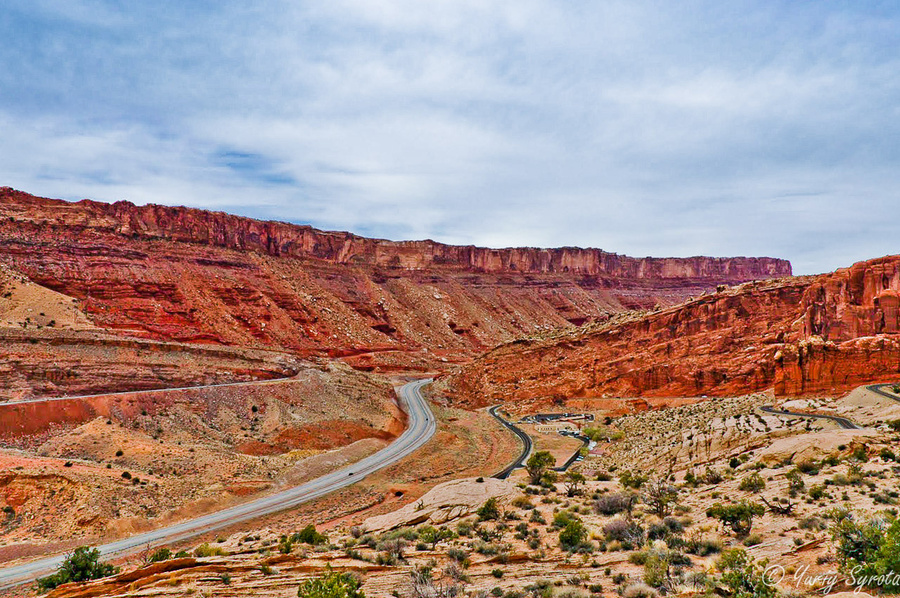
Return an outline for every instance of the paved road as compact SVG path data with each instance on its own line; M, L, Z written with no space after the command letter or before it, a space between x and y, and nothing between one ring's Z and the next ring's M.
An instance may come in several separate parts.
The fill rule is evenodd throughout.
M492 477L499 479L505 479L516 469L523 466L524 461L529 455L533 446L532 440L529 435L516 426L499 415L497 411L500 405L489 408L489 413L517 436L523 442L523 451L515 461L500 472Z
M139 389L128 391L104 393L43 398L41 397L0 402L0 406L5 405L16 405L43 402L48 402L95 398L99 397L129 395L134 394L149 394L175 391L226 387L248 385L256 385L270 383L278 383L291 380L294 376L284 376L275 378L263 380L251 380L240 382L223 383L206 385L153 389Z
M883 388L887 387L891 387L896 384L883 384L878 384L870 385L866 387L869 390L892 400L900 402L900 397L892 392L883 390Z
M399 396L408 413L408 428L386 448L349 466L296 487L230 508L167 527L103 545L98 547L103 555L110 557L124 556L145 549L147 545L156 546L175 543L205 533L270 514L289 509L355 483L370 474L396 462L415 451L432 437L436 428L435 419L420 392L421 388L432 381L428 379L408 383L399 389ZM0 569L0 590L34 580L55 570L63 560L64 555L45 558L16 566Z
M770 406L764 406L759 408L764 412L776 415L789 416L813 419L827 419L835 422L840 427L844 429L862 429L862 427L856 424L847 418L822 414L813 414L776 409Z
M552 469L558 472L565 472L572 464L576 462L581 455L581 448L580 450L575 451L563 465ZM586 448L590 446L591 439L583 435L579 434L572 437L582 441L583 445L582 448Z

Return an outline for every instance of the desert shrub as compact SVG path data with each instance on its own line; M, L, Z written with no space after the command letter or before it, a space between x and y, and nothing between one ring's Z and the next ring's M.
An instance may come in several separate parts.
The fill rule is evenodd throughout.
M766 488L766 483L762 477L757 471L744 477L739 484L739 490L755 493L757 493Z
M887 448L883 448L879 454L880 458L885 461L897 461L896 455L891 449Z
M800 472L807 475L817 475L820 470L820 464L814 460L808 459L797 464L796 469Z
M629 469L619 475L619 481L622 486L626 488L640 489L642 485L647 482L647 477L639 474L633 474Z
M717 568L722 574L713 582L713 586L722 586L729 597L736 598L775 598L778 593L777 588L766 579L762 570L747 554L743 549L731 549L722 553L716 564Z
M644 485L644 490L641 495L643 502L652 509L653 513L660 517L665 517L669 515L678 497L678 492L677 488L669 483L667 479L663 478L657 478L645 484Z
M618 518L611 521L605 525L603 529L604 537L607 542L619 542L626 549L632 549L643 545L645 537L645 530L639 523Z
M530 510L535 508L535 506L532 502L528 496L519 496L513 500L511 504L515 507L521 509L526 510Z
M684 544L684 549L688 552L702 557L721 552L723 547L722 542L717 538L695 537L687 540Z
M859 462L868 462L867 446L861 444L856 446L853 450L851 454L852 458Z
M749 547L755 546L760 544L763 542L763 538L758 534L751 534L744 539L742 543L746 546Z
M494 497L490 497L476 512L476 514L481 521L491 520L495 520L500 517L500 513L497 499Z
M798 523L798 527L803 530L820 531L827 529L827 525L820 517L812 516L801 519Z
M836 466L840 464L840 457L836 454L832 453L824 458L822 462L825 466Z
M323 575L303 582L299 585L298 598L365 598L364 594L360 588L361 584L358 578L349 573L327 570Z
M290 539L293 542L303 543L311 545L320 545L326 543L328 540L327 536L318 532L313 524L309 524L300 531L292 535Z
M556 464L556 460L549 451L537 451L530 457L526 463L526 470L528 473L531 484L536 485L541 484L542 479L549 468Z
M739 536L745 536L751 531L753 517L764 515L765 508L760 504L744 501L738 503L728 504L716 503L706 511L707 517L712 517L720 520L724 526L730 527L735 534Z
M824 485L818 484L809 488L808 493L809 497L815 500L819 500L827 496Z
M861 520L849 513L845 513L836 520L832 528L831 535L836 546L841 569L861 582L860 585L877 588L886 593L900 593L900 578L896 573L900 568L900 519L884 519L879 517Z
M286 555L291 553L293 550L293 542L291 538L287 536L282 536L279 541L278 548L279 552Z
M622 593L623 598L655 598L659 595L657 591L644 583L634 583L625 588Z
M150 563L161 562L172 558L172 551L166 547L162 547L153 552L148 559Z
M724 478L721 473L714 469L707 467L704 473L704 480L707 484L712 485L716 485L722 482Z
M37 586L40 591L47 591L66 583L75 582L81 582L106 577L115 573L117 569L111 564L100 561L100 551L96 548L84 546L75 549L72 554L68 555L55 573L37 580Z
M593 506L595 511L599 514L610 516L623 512L630 512L637 501L637 497L634 493L626 492L615 493L602 495L595 501Z
M568 522L559 534L560 545L565 551L574 552L582 548L587 539L588 533L583 523L577 520L573 520Z
M423 542L431 545L433 551L439 543L445 540L453 539L457 536L453 531L443 526L436 528L432 526L424 526L419 531L419 539Z
M461 549L455 548L451 548L447 550L447 556L451 559L456 561L462 564L467 565L469 561L469 553Z
M228 553L223 549L219 547L214 547L207 543L203 543L194 550L194 555L201 558L213 556L224 556Z
M785 476L789 484L789 491L793 494L803 490L805 486L805 483L799 470L795 468L788 472Z
M478 540L473 546L474 551L480 554L487 556L493 556L499 554L501 551L501 546L497 544L493 543L488 543L482 540Z

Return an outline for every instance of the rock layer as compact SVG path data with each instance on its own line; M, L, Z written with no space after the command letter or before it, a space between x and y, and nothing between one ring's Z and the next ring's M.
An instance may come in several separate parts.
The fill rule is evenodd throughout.
M900 287L900 257L894 256L864 262L820 277L791 277L773 281L750 283L701 297L671 308L618 319L553 336L533 338L503 345L441 380L440 386L460 403L475 406L516 399L543 399L548 402L567 397L733 395L773 388L778 395L835 394L865 383L900 375L900 333L898 327L897 298Z
M790 263L772 258L631 258L593 249L492 249L443 245L432 241L395 242L186 208L85 201L74 203L41 198L6 188L0 189L0 263L38 284L78 300L77 307L96 327L159 340L277 348L307 355L352 356L361 369L432 368L442 359L461 360L521 335L601 320L627 309L677 303L717 285L790 274Z

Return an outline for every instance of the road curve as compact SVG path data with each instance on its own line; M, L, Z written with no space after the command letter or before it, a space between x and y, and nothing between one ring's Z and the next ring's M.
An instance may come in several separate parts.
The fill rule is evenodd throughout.
M866 388L875 393L890 399L894 401L900 402L900 397L893 393L882 390L885 387L891 386L895 386L895 384L890 384L883 383L879 384L868 385Z
M840 428L855 430L862 429L862 427L856 424L847 418L822 414L814 414L775 409L773 406L763 406L759 409L764 412L776 415L789 416L813 419L827 419L835 422Z
M435 419L421 393L421 388L433 380L426 379L408 383L399 389L398 395L408 414L408 428L387 447L351 465L301 485L233 507L176 524L99 546L100 553L107 557L119 557L136 552L147 547L174 543L205 533L294 507L353 484L370 474L404 458L426 443L436 431ZM55 570L66 555L57 555L10 567L0 569L0 590L32 581Z
M523 442L523 451L517 459L503 470L491 477L498 479L506 479L515 469L523 466L524 461L531 452L533 444L530 436L516 426L499 415L496 410L501 406L497 405L489 409L489 413L517 436Z
M292 380L294 376L279 376L279 377L262 380L249 380L245 381L192 386L151 389L135 389L137 390L81 395L66 395L59 397L39 397L1 402L0 405L19 405L43 402L52 402L94 398L98 397L117 396L136 394L151 394L175 391L203 389L265 384L270 383L281 383Z

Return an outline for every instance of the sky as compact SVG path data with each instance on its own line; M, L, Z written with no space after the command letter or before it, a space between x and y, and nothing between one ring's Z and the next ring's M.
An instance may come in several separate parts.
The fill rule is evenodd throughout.
M818 273L900 251L900 8L897 2L714 1L553 1L333 0L314 2L6 0L0 21L0 184L48 197L184 205L392 239L424 239L487 246L588 246L634 256L770 256L790 259L797 274Z

